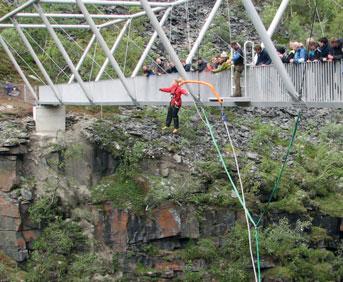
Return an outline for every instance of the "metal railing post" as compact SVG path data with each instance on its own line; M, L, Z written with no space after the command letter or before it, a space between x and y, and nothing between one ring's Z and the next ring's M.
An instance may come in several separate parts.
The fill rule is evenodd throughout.
M279 73L288 91L288 93L294 101L299 101L299 96L291 79L286 70L284 65L279 57L271 39L266 30L251 0L242 0L244 6L247 12L250 19L254 25L266 48L268 53L272 60L275 67Z
M119 34L112 47L110 51L111 51L111 55L113 56L113 55L118 47L119 47L120 43L122 40L131 21L131 19L128 19ZM103 75L109 63L109 59L107 57L105 61L99 71L96 77L95 81L99 81Z
M49 21L45 15L43 10L39 3L34 4L34 6L39 14L49 33L56 44L57 47L62 55L64 59L67 63L70 69L74 75L77 81L88 100L91 104L94 104L92 98L85 85L85 84L80 75L76 69L73 63L65 49L62 44L55 31L52 27Z
M158 35L158 34L155 30L144 51L137 64L131 76L132 77L136 77L138 73L142 67L146 58L148 55ZM167 19L172 9L172 6L165 11L165 12L160 22L160 26L162 27Z
M29 52L36 64L39 69L43 75L46 81L54 93L55 96L60 103L63 104L59 93L49 75L38 57L35 52L32 46L25 35L23 31L18 24L19 23L15 20L17 19L12 19L13 24L14 24L19 35L25 46Z
M14 66L22 79L32 95L37 102L38 100L38 96L34 90L32 86L28 80L25 74L17 62L14 56L10 50L4 39L3 39L0 34L0 43Z

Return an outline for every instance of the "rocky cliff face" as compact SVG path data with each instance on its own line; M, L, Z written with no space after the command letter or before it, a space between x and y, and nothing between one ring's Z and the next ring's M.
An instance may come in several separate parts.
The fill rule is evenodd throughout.
M161 131L165 112L162 108L129 109L119 108L101 121L89 116L69 116L67 135L48 138L34 135L30 130L32 124L31 120L1 121L0 172L0 229L1 234L0 249L18 262L26 261L41 246L31 244L39 238L48 238L53 246L55 238L47 237L44 230L59 220L76 223L90 242L90 250L112 264L112 270L106 272L100 266L88 274L87 279L134 281L164 281L168 280L205 281L234 281L221 278L219 269L238 261L249 267L248 253L238 254L247 247L238 242L247 235L237 227L244 221L244 216L218 163L209 136L194 110L188 108L182 109L180 135L174 136L170 133ZM343 228L342 222L341 195L338 191L341 180L339 173L340 160L330 159L331 188L325 182L320 186L313 182L308 171L299 171L298 157L307 158L308 144L312 144L311 151L316 152L315 146L321 144L325 128L331 124L338 126L326 133L334 149L340 134L342 112L317 109L305 111L298 146L288 163L290 174L286 174L278 197L272 203L263 221L265 230L264 241L270 241L268 230L285 218L289 225L307 238L309 246L329 250L334 253L339 249ZM285 149L296 111L288 109L234 109L228 111L234 143L238 150L248 205L254 214L259 214L269 194L274 175ZM280 265L286 269L288 264L282 264L274 253L266 249L262 264L266 279L278 278L289 281L278 272ZM210 117L229 165L235 175L232 157L217 110L211 110ZM70 262L63 275L67 275L74 268L73 261L83 253L79 253ZM241 274L239 281L246 281L251 275L251 270ZM310 172L316 169L321 180L320 168L309 167ZM234 245L241 246L242 250L234 249ZM49 203L56 203L54 211ZM323 158L331 155L329 149Z

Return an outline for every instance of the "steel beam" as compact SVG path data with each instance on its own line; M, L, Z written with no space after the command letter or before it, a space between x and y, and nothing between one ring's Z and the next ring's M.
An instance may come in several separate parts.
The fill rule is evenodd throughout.
M51 25L48 19L45 15L43 10L39 3L35 4L34 5L34 6L37 11L40 15L43 22L45 24L48 31L52 38L56 44L65 61L66 61L70 69L74 75L77 81L87 98L92 105L93 101L82 79L80 75L77 71L73 63L65 49L62 44L55 31Z
M10 50L4 39L3 39L0 34L0 43L2 46L7 55L16 69L22 79L32 95L36 101L38 101L38 97L32 86L26 77L26 76L17 62L14 56Z
M116 5L125 6L139 6L141 5L139 1L114 1L94 0L82 0L83 4L103 5L118 6ZM40 0L40 3L57 4L77 4L78 0ZM149 4L153 7L167 7L173 5L174 2L149 2Z
M64 19L68 18L77 19L84 19L84 15L82 14L78 14L58 13L48 13L45 15L49 18L60 18ZM131 18L131 15L122 15L102 14L91 14L90 16L95 19L126 19ZM17 17L28 18L38 18L40 17L38 13L19 13L15 16Z
M299 101L300 97L296 90L294 85L286 70L284 65L279 57L271 39L266 30L251 0L242 0L244 6L249 16L264 44L266 49L267 49L268 53L272 60L275 67L279 73L281 78L282 79L289 94L294 101Z
M79 8L84 15L86 20L91 27L92 30L95 35L100 46L102 48L110 62L113 68L117 74L120 80L128 94L132 100L134 104L138 104L135 98L134 97L134 93L123 73L119 65L113 56L110 49L109 48L101 34L99 30L90 16L88 11L85 5L82 0L76 0Z
M201 43L207 32L209 27L213 20L217 11L222 3L222 0L217 0L211 12L205 22L205 23L202 28L197 39L194 44L194 45L189 54L186 60L187 65L188 64L192 62L192 60L200 46Z
M128 20L123 27L113 45L110 51L111 51L111 55L113 56L113 55L118 47L119 47L120 43L124 36L129 25L131 21L132 20ZM105 61L99 71L96 77L95 81L99 81L103 75L109 63L109 59L107 57Z
M18 13L30 6L38 0L30 0L28 1L22 5L12 11L0 18L0 23L14 16Z
M150 6L150 3L146 0L140 0L142 6L150 20L150 21L153 26L153 27L158 34L159 38L170 56L172 61L173 61L179 73L183 79L187 79L187 74L179 58L167 37L163 29L160 25L153 11Z
M158 35L158 34L155 30L144 51L131 76L132 77L136 77L143 65L145 60L149 53ZM171 7L167 9L160 22L160 25L162 28L169 15L172 9L172 7Z
M35 52L32 46L25 35L21 28L19 27L18 22L14 19L12 19L13 24L16 26L16 29L19 35L25 46L31 55L37 66L43 75L46 81L52 90L55 96L60 103L63 104L60 96L57 89L54 84L43 65L38 57Z
M289 3L289 0L282 0L282 1L278 10L272 22L269 27L267 32L270 37L272 37L276 30L287 8Z
M55 24L50 26L53 28L68 29L89 29L91 28L87 25L81 25L69 24L71 25L65 24L63 24L59 25ZM44 29L46 29L46 26L43 24L20 24L18 25L22 28ZM16 27L12 24L0 24L0 28L14 28Z
M76 67L76 70L79 71L90 50L91 49L93 44L96 39L95 35L93 33L93 35L87 46L84 51ZM73 82L75 78L74 74L72 74L69 80L68 84L72 83Z

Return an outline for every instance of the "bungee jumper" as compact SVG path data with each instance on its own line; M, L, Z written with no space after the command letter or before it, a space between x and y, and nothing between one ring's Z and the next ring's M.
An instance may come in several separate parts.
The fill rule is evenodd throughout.
M181 85L183 81L181 80L183 79L174 79L173 82L172 86L167 88L160 88L159 90L163 92L170 93L171 95L171 100L168 109L168 111L166 119L166 123L165 127L161 128L164 130L170 127L172 121L172 119L174 123L174 127L173 134L174 134L178 133L179 125L179 119L178 114L180 109L182 105L182 95L188 95L188 91L182 88Z

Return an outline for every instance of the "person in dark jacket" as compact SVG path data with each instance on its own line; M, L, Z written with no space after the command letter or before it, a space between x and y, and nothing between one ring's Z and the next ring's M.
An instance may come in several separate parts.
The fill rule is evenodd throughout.
M286 50L286 48L282 46L278 46L277 49L276 47L277 53L279 57L283 63L287 63L289 62L288 60L288 56Z
M166 120L166 125L163 129L169 128L173 119L174 122L174 128L173 132L175 135L178 131L179 127L179 120L178 113L182 105L182 95L188 95L188 92L180 86L182 82L181 78L176 80L174 80L172 86L167 88L160 88L159 90L163 92L170 93L171 95L171 100L169 105L168 112Z
M157 75L161 75L166 73L165 71L165 67L164 63L161 58L157 58L155 61L155 65L156 65L154 72Z
M181 60L181 62L186 72L190 72L191 70L191 64L187 64L186 61L187 60Z
M149 66L145 65L143 67L143 74L147 77L151 77L149 76L155 75L153 71Z
M322 61L326 61L330 60L331 56L331 47L330 47L328 39L325 37L324 37L319 40L319 44L320 60Z
M13 84L7 81L5 84L5 87L4 87L8 96L11 96L11 94L14 89L15 88Z
M197 71L200 72L204 71L207 67L207 62L204 60L200 58L199 59L197 63Z
M272 61L267 52L264 48L261 47L261 45L255 45L254 49L257 55L257 59L256 66L262 66L269 65L273 62Z
M232 42L230 45L234 52L233 53L232 62L234 66L234 75L235 91L233 97L241 97L241 82L240 84L241 75L244 70L244 55L242 50L240 46L237 42Z
M178 72L176 68L175 64L170 62L171 63L167 63L166 66L166 72L170 74L172 73L176 73Z
M331 54L333 57L333 59L334 61L343 59L343 46L342 42L340 42L337 38L333 38L330 40L331 48Z

